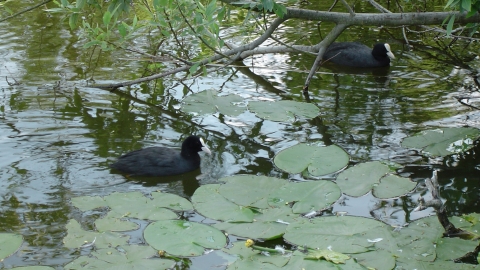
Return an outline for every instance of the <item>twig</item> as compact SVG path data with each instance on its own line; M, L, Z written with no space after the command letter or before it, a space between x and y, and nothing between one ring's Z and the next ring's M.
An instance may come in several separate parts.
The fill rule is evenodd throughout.
M32 10L38 7L48 3L52 1L53 0L46 0L43 2L38 4L31 7L25 9L21 11L10 16L6 17L2 19L0 19L0 22L2 22L6 20L10 19L27 12Z
M347 9L350 14L352 17L355 16L355 13L345 0L341 0L341 1Z
M305 84L303 88L303 94L307 93L308 92L308 88L311 80L315 74L318 68L321 64L323 55L326 50L327 47L339 36L348 26L347 24L337 24L321 42L320 41L319 47L320 47L317 54L317 58L316 58L314 63L311 68L306 80Z

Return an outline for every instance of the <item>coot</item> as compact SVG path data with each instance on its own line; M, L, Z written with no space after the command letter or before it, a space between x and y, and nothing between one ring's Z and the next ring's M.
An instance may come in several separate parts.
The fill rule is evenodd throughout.
M110 165L110 167L129 175L146 176L164 176L182 174L199 168L200 164L200 157L198 152L203 151L209 154L212 154L201 138L192 135L186 138L182 144L181 150L174 149L163 147L151 147L130 152L120 157L117 162Z
M335 42L328 47L324 54L323 59L336 64L353 67L360 67L367 68L388 66L390 63L390 59L395 59L394 55L391 51L388 43L379 43L374 46L373 50L361 43L355 42Z

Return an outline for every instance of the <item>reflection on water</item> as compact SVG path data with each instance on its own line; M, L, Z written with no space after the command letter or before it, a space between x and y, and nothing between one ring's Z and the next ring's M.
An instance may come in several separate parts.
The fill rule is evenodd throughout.
M38 264L60 266L77 257L76 251L64 250L61 241L65 234L65 225L69 218L83 218L68 202L73 195L105 195L115 191L139 190L147 193L158 189L189 198L201 184L215 183L222 177L237 174L249 174L301 179L299 175L291 176L276 169L271 160L277 152L300 142L316 142L327 145L338 144L351 155L352 163L374 160L388 160L409 166L400 172L418 182L430 176L433 169L440 169L439 178L444 196L453 214L457 215L478 209L479 147L466 154L435 162L399 145L402 139L429 126L447 126L478 125L479 116L449 97L462 92L462 83L469 80L467 68L462 69L441 58L419 52L396 53L403 48L391 45L398 58L389 69L356 71L323 66L310 86L312 101L322 110L319 117L290 124L263 120L247 111L235 117L221 115L189 116L180 111L182 97L206 89L220 89L222 94L235 93L247 100L274 100L285 99L303 101L301 91L305 76L304 69L311 64L312 58L299 56L264 56L253 63L263 69L242 67L210 74L196 80L189 89L168 79L161 80L156 87L146 84L115 93L86 87L86 78L93 76L101 82L120 81L139 76L143 63L121 60L122 52L107 53L95 69L67 31L58 26L41 27L35 22L40 31L24 30L32 34L21 39L23 27L3 23L0 29L0 58L5 59L0 69L0 75L19 80L23 85L11 86L4 80L0 81L0 231L19 232L25 237L25 243L17 254L5 260L0 266L8 267ZM201 169L183 175L167 177L127 177L111 172L108 165L124 152L155 145L179 148L183 135L196 134L204 137L214 155L202 157ZM350 214L377 218L391 224L400 225L433 212L411 213L422 187L411 196L382 202L369 195L359 198L344 197L333 207L333 211L346 211ZM39 15L31 20L47 20ZM47 37L50 43L37 43Z

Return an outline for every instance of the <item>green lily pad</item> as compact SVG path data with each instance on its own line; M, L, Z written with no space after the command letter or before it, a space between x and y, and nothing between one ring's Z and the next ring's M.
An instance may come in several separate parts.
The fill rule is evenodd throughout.
M179 211L189 211L193 209L193 205L186 199L173 194L158 192L153 192L150 199L140 192L135 192L121 193L115 192L105 197L91 196L85 196L72 198L72 204L83 211L85 211L101 207L110 207L109 213L101 219L98 219L95 223L97 230L101 232L106 231L124 231L137 229L138 225L136 223L123 219L128 218L132 218L150 220L164 220L177 218L177 214L168 209Z
M341 197L341 189L334 183L330 181L318 180L320 181L300 182L299 183L291 182L287 183L280 188L273 191L268 199L269 205L277 207L290 203L294 204L292 209L293 213L304 214L313 211L318 211L323 210L329 207Z
M269 206L267 200L270 193L288 183L286 180L273 177L246 175L238 175L222 178L218 181L226 182L217 189L219 193L230 201L238 205L245 206L251 206L259 208L268 208ZM239 192L239 190L247 191L245 192Z
M77 221L72 219L66 224L67 234L63 240L64 246L68 248L78 248L95 245L95 247L99 248L103 248L114 247L120 245L125 245L130 237L128 236L117 233L111 232L96 232L86 231L82 229L80 225Z
M233 222L249 222L253 221L253 214L252 210L246 207L238 205L226 199L226 198L217 192L221 185L218 184L201 185L195 192L192 197L192 201L196 211L201 214L212 219Z
M19 267L11 268L14 270L54 270L55 268L47 266L25 266L23 267Z
M466 240L458 238L445 238L441 237L436 242L436 249L437 259L447 261L457 259L474 250L478 244L478 241Z
M237 260L231 265L226 269L278 269L284 266L289 260L289 258L284 256L268 256L262 255L260 251L245 247L245 241L240 241L233 243L232 248L224 248L223 251L229 254L237 255Z
M385 250L377 249L377 250L369 252L353 254L352 257L360 264L370 269L394 269L396 264L395 256L391 253Z
M401 196L409 192L415 188L416 183L407 178L400 177L395 175L391 175L393 172L390 167L378 161L361 163L347 169L339 174L336 179L336 182L344 194L355 197L361 196L373 189L373 195L379 198L383 199Z
M258 209L261 211L254 216L254 220L250 223L241 223L225 222L217 223L213 225L217 229L228 232L229 234L252 239L259 239L268 240L280 238L285 232L288 223L294 222L298 217L298 215L294 214L291 208L286 206L279 208Z
M326 260L331 262L335 264L345 264L345 263L350 257L342 253L337 252L330 250L320 249L322 250L309 250L308 255L307 253L306 259L317 260Z
M8 233L0 233L0 262L5 258L11 255L17 251L20 247L23 241L23 239L21 235L14 234Z
M381 235L385 238L389 238L389 226L376 220L359 217L345 216L331 217L320 217L309 220L300 220L289 225L283 238L289 242L301 246L305 246L311 249L326 249L344 253L359 253L368 251L376 245L371 240ZM391 241L391 239L384 239L382 241Z
M397 258L397 262L401 262L405 265L410 265L406 268L412 269L417 267L419 261L425 261L423 262L433 261L436 257L436 252L434 243L441 237L444 231L436 216L432 216L416 220L410 223L409 226L398 231L393 231L392 234L398 247L398 250L390 250Z
M254 112L259 117L263 119L274 121L285 122L292 122L296 120L296 117L313 118L319 115L320 111L318 107L311 103L283 100L274 102L270 101L252 101L248 103L248 107L250 111Z
M216 113L217 111L225 115L233 116L237 116L246 110L236 104L244 102L244 98L237 95L232 94L224 96L218 96L218 92L214 90L207 90L186 97L183 101L182 110L188 113L199 115Z
M140 269L157 269L162 270L171 269L175 266L176 262L172 260L155 258L151 259L157 254L156 250L149 246L128 245L115 248L100 249L92 252L91 256L81 256L65 266L64 269Z
M275 156L274 161L275 165L280 169L286 172L295 174L307 171L310 175L319 176L330 174L339 171L348 165L349 157L345 151L336 145L332 145L323 147L301 143L288 148L281 151Z
M409 178L399 177L401 176L394 175L388 174L390 175L385 176L380 179L380 183L373 188L373 195L380 199L385 199L392 198L404 195L412 190L416 187L416 183L411 181Z
M182 220L166 220L162 221L157 221L152 223L147 226L144 232L144 236L147 243L157 250L163 250L170 254L178 256L198 256L203 254L205 249L222 249L226 244L226 237L222 232L208 225Z
M421 132L420 134L410 137L405 138L402 142L402 147L418 148L422 149L422 151L431 156L445 156L457 153L462 153L470 149L474 146L473 143L480 135L480 130L476 128L443 128L441 129L429 130Z

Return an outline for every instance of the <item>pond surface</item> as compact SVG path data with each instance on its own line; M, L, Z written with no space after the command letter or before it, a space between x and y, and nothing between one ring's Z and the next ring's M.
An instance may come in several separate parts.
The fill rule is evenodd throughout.
M457 97L476 95L478 108L478 90L474 83L480 64L477 47L459 41L453 45L454 53L434 46L417 46L410 50L401 44L401 32L388 33L362 29L362 41L370 45L378 40L388 41L397 58L381 76L369 71L357 74L353 70L321 68L310 86L310 100L320 108L320 116L311 120L299 120L291 124L263 120L247 110L236 118L222 115L191 116L180 110L182 98L200 91L214 89L224 94L238 94L246 100L289 100L304 101L301 88L314 58L294 54L257 56L244 62L251 67L233 67L211 72L207 75L181 84L170 78L113 92L87 87L94 80L98 83L118 82L141 77L147 64L137 60L134 53L122 51L103 53L97 62L98 51L84 50L76 32L71 32L61 16L49 16L40 9L0 24L0 152L0 232L13 232L23 235L24 243L18 252L0 263L5 268L32 265L46 265L60 268L80 255L78 251L64 248L61 242L66 233L65 225L71 217L79 220L86 218L70 204L71 197L89 195L106 195L116 191L140 191L144 193L160 190L189 198L200 185L217 182L221 177L239 174L266 175L287 179L302 180L301 175L289 175L277 169L271 160L279 151L300 142L339 145L351 155L351 164L374 160L382 160L396 162L407 167L400 172L418 183L431 176L433 169L440 169L441 196L445 197L451 216L478 211L480 156L478 146L467 153L442 159L428 159L413 150L400 147L401 140L420 131L436 127L480 127L480 112L458 102ZM152 178L128 178L110 171L109 166L117 157L132 150L155 145L178 147L188 134L202 135L214 154L204 157L200 170L174 177ZM407 197L383 201L368 195L358 198L344 196L334 206L331 212L346 211L350 215L373 217L393 225L402 225L415 219L434 214L431 209L413 213L418 196L426 189L420 188ZM342 34L340 40L359 40L356 28ZM193 267L205 268L203 259L195 258ZM289 22L283 30L286 34L296 26ZM286 41L298 38L293 32L284 37ZM149 44L145 40L138 48L147 50ZM301 27L314 29L314 24Z

